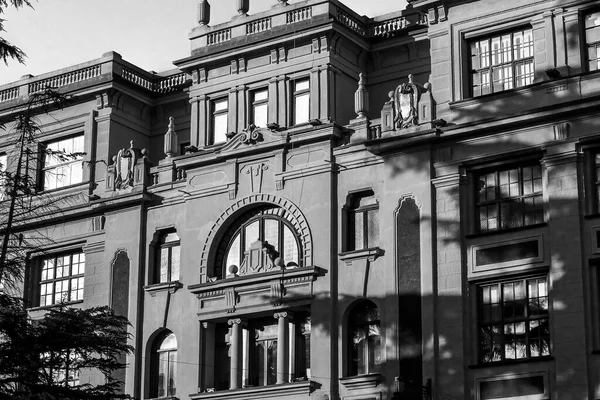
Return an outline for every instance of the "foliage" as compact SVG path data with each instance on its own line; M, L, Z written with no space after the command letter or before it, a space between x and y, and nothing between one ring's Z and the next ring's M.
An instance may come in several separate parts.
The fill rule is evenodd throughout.
M8 66L8 59L14 59L23 64L26 56L24 52L18 47L10 43L6 40L0 36L0 59ZM17 9L25 6L33 8L29 0L0 0L0 14L3 14L5 9L11 6L13 6ZM0 18L0 32L5 31L4 26L5 20Z
M128 322L125 317L118 316L108 307L98 307L86 309L69 308L64 305L51 309L41 319L31 320L21 300L0 293L0 366L0 400L8 399L51 400L74 400L78 399L105 400L131 397L119 393L122 383L113 379L110 375L115 371L126 366L121 362L123 354L130 354L134 348L126 343L131 335L127 333ZM87 383L79 383L75 385L65 377L72 376L74 371L84 371L91 368L104 374L105 383L98 385Z

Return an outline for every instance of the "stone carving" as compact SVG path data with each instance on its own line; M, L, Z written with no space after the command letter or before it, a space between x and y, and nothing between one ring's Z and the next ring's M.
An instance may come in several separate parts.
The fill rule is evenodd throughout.
M361 72L359 75L358 89L355 93L355 112L358 118L366 118L369 108L369 94L366 88L366 80Z
M120 150L113 158L113 164L108 167L106 183L107 185L107 191L124 190L136 186L144 186L148 184L148 176L149 168L148 151L144 149L133 148L133 139L130 143L130 148Z
M424 86L414 82L412 74L408 76L408 82L401 84L393 91L389 92L390 101L386 102L381 113L381 119L382 123L381 128L382 132L393 130L399 130L417 126L426 122L432 122L432 99L428 83Z
M167 157L170 158L177 155L178 151L178 138L175 130L174 117L169 117L168 129L164 137L164 152Z
M244 259L239 269L239 275L246 275L271 271L276 269L277 267L276 259L279 257L279 253L274 248L274 247L267 242L257 240L251 244L250 248L244 254Z
M258 142L263 140L263 136L262 135L254 124L250 124L247 128L243 130L243 134L240 137L240 142L241 142L248 145L252 144L256 144Z
M264 163L259 163L261 164L252 165L245 168L245 173L250 176L252 192L260 192L262 188L263 175L263 171L268 170L268 165Z

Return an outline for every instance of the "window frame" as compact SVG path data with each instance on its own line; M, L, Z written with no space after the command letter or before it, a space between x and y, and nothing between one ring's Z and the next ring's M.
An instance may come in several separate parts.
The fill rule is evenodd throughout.
M590 72L596 71L600 70L600 24L599 24L592 28L588 28L587 25L588 18L596 14L598 19L600 20L600 9L594 8L595 9L586 10L584 11L583 22L582 27L584 32L583 33L585 52L584 51L585 59L585 66L584 70ZM598 35L597 40L588 41L588 32L590 32L594 29L597 29ZM592 54L590 50L593 46L595 48L596 58L592 59ZM596 61L596 68L592 68L592 61Z
M249 122L253 124L257 127L263 128L267 128L268 121L269 115L269 91L268 87L260 87L250 91L249 102ZM257 116L256 111L258 107L262 107L265 106L264 125L259 125L257 120ZM257 95L262 93L266 93L266 97L263 99L256 100Z
M478 34L470 34L465 37L466 47L467 83L467 94L466 98L474 98L490 94L496 94L510 90L529 86L535 82L535 62L534 57L535 53L533 33L533 29L529 23L520 23L515 25L504 27L506 29L481 32ZM510 60L505 60L496 64L493 63L494 52L491 48L494 39L498 38L501 44L504 36L510 36L510 51L501 51L499 55L506 54L510 54ZM494 91L494 69L510 67L510 87L506 88L502 87ZM521 33L525 37L524 32L530 32L530 36L531 40L527 46L529 55L515 59L515 54L520 48L514 45L514 34ZM480 63L479 53L474 54L473 51L480 42L487 41L488 45L488 59L486 65L482 66ZM481 73L487 71L489 90L485 93L483 92L482 77ZM530 65L530 69L521 75L517 75L517 66L526 64ZM479 92L477 94L475 77L479 73ZM518 76L527 81L524 84L518 85ZM500 84L508 79L504 78ZM474 60L478 61L474 65Z
M65 303L75 303L84 301L83 297L85 286L85 253L81 250L72 250L41 257L37 260L38 266L36 274L36 289L35 304L39 307L52 307L61 303L56 301L56 286L57 282L67 282L67 290L58 293L68 293L68 297ZM58 259L69 256L68 273L58 278L56 271L58 267ZM52 274L53 278L49 279L42 279L45 270L44 263L47 260L53 260L54 265ZM78 272L82 267L82 271L73 275L73 255L79 255ZM78 283L78 287L74 289L76 293L79 292L75 299L70 298L73 291L72 282L75 278ZM41 289L45 285L52 285L52 293L49 295ZM42 299L48 296L51 298L51 304L46 302L42 303Z
M508 230L525 228L545 223L546 219L545 211L546 207L546 201L544 169L539 159L526 159L518 163L502 164L500 163L482 168L472 170L473 186L473 192L472 196L473 202L474 217L473 225L475 233L480 233L503 232ZM501 179L500 174L504 172L508 172L508 178L511 179L510 171L517 169L518 175L519 195L501 197ZM502 203L509 204L509 216L511 211L510 207L515 201L515 199L518 199L520 219L521 221L519 226L502 226L502 211L501 207ZM481 200L481 195L486 186L480 186L481 179L480 178L494 173L494 199L490 200ZM495 214L496 228L490 228L482 229L482 219L481 208L495 205ZM531 174L532 189L531 193L525 195L523 172L525 168L534 168L539 166L540 172L539 176ZM541 205L539 208L535 208L538 204L535 199L533 213L534 223L526 223L526 218L532 214L532 212L525 210L525 199L534 198L538 197ZM536 191L536 182L539 178L540 191ZM537 212L541 213L541 219L538 221L536 216ZM489 225L490 218L488 213L488 223ZM509 181L509 193L511 189Z
M50 191L59 190L84 183L85 181L83 163L83 155L77 155L74 159L56 163L57 164L47 165L48 157L52 155L53 150L49 150L49 146L69 140L73 140L73 145L75 145L77 139L81 137L81 148L70 153L60 149L56 152L58 152L68 156L74 154L85 153L85 136L84 132L79 132L77 133L53 138L46 141L40 145L42 154L40 167L41 175L39 178L39 185L42 191ZM56 187L46 187L47 178L50 171L57 170L69 166L69 184L58 186L58 174L53 178L56 183ZM78 163L81 163L81 173L80 180L72 183L72 176L73 166Z
M169 231L161 232L159 238L157 245L155 247L155 274L153 283L158 284L163 284L175 282L179 282L181 270L181 240L174 229ZM167 249L166 281L162 281L163 264L162 253L163 249ZM176 275L173 269L173 253L175 247L179 253L179 264L176 270ZM167 241L170 235L176 235L176 240ZM173 278L177 275L175 280Z
M347 204L345 212L346 216L346 251L356 251L369 249L378 247L381 239L379 232L376 238L376 244L372 242L375 238L369 238L369 215L376 215L377 219L376 223L378 231L380 228L379 202L373 190L363 190L356 192L350 193L347 200ZM356 218L357 214L362 214L362 241L363 243L361 247L357 247L356 226ZM374 199L374 204L360 205L361 199L366 199L371 197ZM373 211L376 213L371 214Z
M381 373L384 362L384 336L381 321L381 314L378 306L372 300L364 299L352 305L349 310L346 324L347 332L347 355L348 359L347 366L347 377L359 376L376 373ZM363 350L364 364L361 366L355 359L355 352L354 339L355 333L362 329L366 329L367 333L364 340L366 340ZM372 320L366 320L358 324L354 317L358 310L359 312L362 307L376 309L378 319ZM378 344L374 343L372 345L369 339L368 330L370 325L377 325L379 330L378 339ZM380 360L379 364L375 363L377 351L379 354Z
M228 139L227 135L229 131L229 98L226 96L220 96L214 98L209 101L210 109L210 118L209 141L209 145L216 145L226 143ZM221 117L225 116L226 125L225 126L225 132L221 133L223 137L217 141L217 134L216 130L217 126L216 122L217 118ZM217 104L225 103L226 107L222 109L217 109Z
M150 384L150 389L151 397L160 398L176 396L178 370L177 366L178 352L178 342L174 333L170 331L164 332L155 339L152 350L151 361L151 368L152 370ZM160 354L167 354L167 365L175 364L172 381L175 385L171 388L176 390L169 392L169 385L162 389L166 392L161 396L159 390L161 366ZM175 347L161 349L162 344L171 336L173 336L175 343ZM167 367L167 372L165 382L169 383L171 368Z
M299 77L301 78L296 78L291 81L292 104L291 121L291 125L294 126L302 124L309 123L311 116L310 117L311 99L311 86L310 77ZM308 97L307 113L306 111L307 116L306 120L298 121L298 99ZM302 89L298 89L297 86L303 83L307 83L309 87Z
M476 328L477 348L477 361L482 365L489 365L540 359L551 356L552 339L551 330L551 296L550 279L548 273L538 273L480 282L475 285L476 299L475 298L477 322ZM506 358L506 336L512 334L505 332L505 323L515 325L523 322L525 329L525 336L526 356L518 359L516 347L514 351L515 358ZM521 299L513 300L513 310L517 307L516 303L520 300L523 302L523 317L507 318L504 314L505 304L511 300L504 301L504 286L521 282L526 295ZM539 321L546 320L548 333L547 338L547 355L540 351L538 355L531 355L531 330L528 326L531 321ZM495 326L500 326L499 335L500 340L499 345L501 352L499 360L486 360L484 347L483 328ZM536 296L535 299L546 298L546 305L545 314L530 315L529 308L533 297L529 293L529 281L545 281L545 296ZM497 287L498 302L483 303L483 288ZM490 318L490 321L484 321L484 313L483 308L488 304L492 311L494 303L498 305L499 319ZM542 340L542 335L536 339ZM516 346L517 340L513 341ZM491 316L493 311L489 312ZM490 346L494 346L494 342Z

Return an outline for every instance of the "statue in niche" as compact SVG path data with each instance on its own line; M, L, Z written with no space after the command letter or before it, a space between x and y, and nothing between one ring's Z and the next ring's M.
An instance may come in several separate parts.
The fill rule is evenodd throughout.
M395 113L394 123L396 129L402 129L418 125L419 121L418 117L417 106L421 93L421 88L413 82L413 75L409 73L408 78L409 81L398 86L393 93L393 98Z

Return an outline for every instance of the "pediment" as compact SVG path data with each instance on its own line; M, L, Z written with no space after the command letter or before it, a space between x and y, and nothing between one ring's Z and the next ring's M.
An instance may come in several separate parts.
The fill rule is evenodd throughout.
M238 152L241 150L250 149L254 147L262 147L271 144L280 144L285 142L286 135L278 132L274 132L265 128L256 127L252 124L242 131L234 135L216 154L224 154Z

